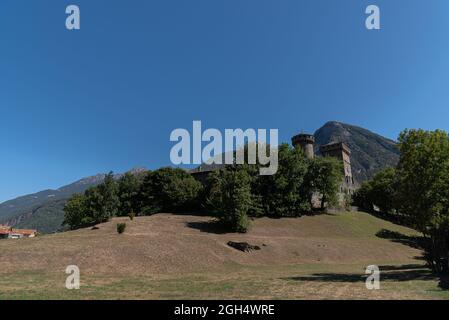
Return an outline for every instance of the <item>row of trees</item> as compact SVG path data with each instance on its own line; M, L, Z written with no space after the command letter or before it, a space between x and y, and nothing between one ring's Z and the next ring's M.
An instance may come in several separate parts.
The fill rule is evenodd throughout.
M72 229L76 229L94 224L108 221L111 217L120 216L148 215L163 211L167 212L190 211L196 209L198 197L202 186L183 169L163 168L158 170L135 174L126 173L116 180L112 172L106 175L103 183L90 188L83 193L74 195L66 204L64 209L65 215L64 223Z
M405 130L399 136L400 160L397 168L388 168L376 175L371 181L364 183L355 196L356 204L366 209L373 210L375 206L384 212L397 215L405 219L406 223L412 226L422 233L426 239L426 259L434 271L441 273L449 273L449 138L448 134L440 130L433 131L417 130Z
M83 194L72 197L65 206L65 223L73 229L105 221L114 216L128 215L132 213L147 215L159 212L210 212L215 214L220 222L230 230L238 232L245 232L249 226L250 216L267 216L286 217L299 216L312 209L312 197L317 194L321 195L322 208L327 204L336 204L343 171L341 162L333 158L324 157L311 160L306 158L301 150L293 148L286 144L281 144L278 151L278 170L276 174L265 176L259 175L259 164L228 165L210 174L206 183L202 185L183 169L163 168L138 175L128 173L116 180L111 172L106 177L104 183L89 189Z
M278 151L278 169L276 175L259 175L258 165L252 165L230 166L223 170L214 172L209 179L209 187L207 201L207 208L211 208L230 229L240 232L246 231L249 223L248 216L297 217L312 210L314 195L320 195L322 209L327 205L336 205L338 201L338 192L343 175L343 170L341 162L334 158L327 157L312 159L307 159L301 149L292 148L286 144L282 144Z

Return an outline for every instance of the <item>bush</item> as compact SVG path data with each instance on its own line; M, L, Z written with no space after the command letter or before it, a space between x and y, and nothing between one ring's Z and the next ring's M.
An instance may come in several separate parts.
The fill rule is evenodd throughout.
M348 191L347 193L344 193L343 204L345 210L347 211L351 211L351 207L353 200L351 195Z
M121 234L125 231L126 227L126 223L118 223L117 226L117 231L120 235Z
M134 212L130 212L128 215L131 221L133 221L135 217L135 213Z

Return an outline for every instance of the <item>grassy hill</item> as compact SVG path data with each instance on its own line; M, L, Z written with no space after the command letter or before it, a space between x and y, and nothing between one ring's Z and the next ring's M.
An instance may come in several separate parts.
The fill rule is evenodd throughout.
M449 298L449 293L438 289L438 281L422 263L420 250L414 247L415 231L374 217L364 213L355 212L279 219L260 218L255 220L248 234L224 233L211 222L211 218L186 215L160 214L149 217L138 217L132 221L126 218L118 218L98 226L98 230L86 229L42 236L34 239L0 240L0 298L73 299L240 299L355 299ZM381 268L381 290L370 291L365 288L365 267L373 263ZM81 271L81 290L64 289L66 265L77 264ZM260 251L244 253L227 246L227 241L245 241L261 247ZM127 228L124 234L117 234L115 224L125 220Z

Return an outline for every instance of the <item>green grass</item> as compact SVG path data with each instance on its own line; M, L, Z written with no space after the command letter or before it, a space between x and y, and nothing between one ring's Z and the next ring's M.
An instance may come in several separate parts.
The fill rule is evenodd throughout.
M411 272L420 271L406 282L400 277L389 278L385 272L386 280L381 279L381 290L366 290L365 285L364 269L357 265L335 265L309 264L307 265L293 265L277 267L243 267L231 273L223 274L195 274L182 276L152 277L117 277L116 275L88 276L81 277L81 290L69 290L64 287L65 277L61 275L49 274L44 271L34 272L26 272L3 275L0 279L0 299L343 299L449 299L449 291L438 289L438 279L432 276L429 271L422 267L413 266ZM404 270L394 274L404 274Z
M248 234L250 241L268 241L269 246L260 253L269 254L270 242L273 233L277 244L287 245L294 241L301 245L284 248L283 256L289 259L299 254L298 263L288 263L281 261L254 260L254 264L238 258L242 254L225 250L219 245L235 235L215 235L187 228L181 218L171 216L136 218L124 235L117 235L114 221L96 231L85 230L41 237L40 239L0 243L1 257L28 256L30 264L24 263L9 271L0 272L0 299L449 299L449 292L438 288L439 279L432 274L415 255L419 256L419 250L410 248L407 244L376 236L380 230L387 230L407 237L419 235L415 231L374 217L364 213L345 213L284 220L256 220L254 229ZM213 264L210 271L186 271L182 264L178 272L145 272L141 274L133 270L124 274L117 263L108 271L98 272L98 253L110 249L111 241L119 241L112 246L112 254L123 258L127 265L137 260L141 252L153 252L144 247L129 252L131 247L124 247L128 240L134 246L149 244L164 235L171 245L179 244L172 238L182 233L178 241L190 241L194 246L209 241L214 254L217 254L219 269ZM75 253L84 257L84 261L89 262L87 269L82 269L80 290L69 290L65 288L66 273L58 264L59 259L73 257ZM365 268L370 263L379 265L381 272L381 290L367 290L365 286ZM167 228L166 219L176 225L175 229L157 234L141 235L146 229L153 230L153 223L158 223L159 228ZM248 253L244 257L257 257L257 253ZM81 255L87 249L96 254ZM313 259L315 254L319 254L323 261ZM130 237L133 232L138 234L137 238ZM0 270L6 270L2 267L4 260L0 262ZM103 255L101 259L108 259L110 255ZM265 232L271 232L266 239ZM101 238L98 232L103 232Z

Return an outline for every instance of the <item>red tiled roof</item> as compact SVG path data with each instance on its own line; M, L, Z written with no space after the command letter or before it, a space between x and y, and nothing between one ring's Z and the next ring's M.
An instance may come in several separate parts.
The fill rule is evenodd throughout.
M0 234L16 234L29 235L34 234L38 231L37 230L27 229L14 229L8 226L6 226L0 225Z

